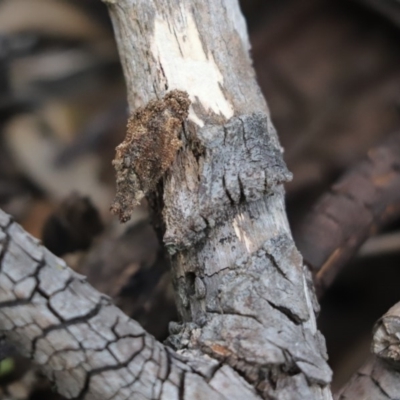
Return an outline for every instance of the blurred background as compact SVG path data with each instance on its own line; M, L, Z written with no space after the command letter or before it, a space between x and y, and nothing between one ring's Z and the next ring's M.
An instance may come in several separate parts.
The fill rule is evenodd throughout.
M49 249L66 260L72 268L86 275L95 287L113 297L119 306L159 339L166 339L168 321L177 319L168 267L149 222L146 203L138 208L129 224L121 225L108 211L115 189L112 164L115 146L124 139L127 114L124 81L106 7L100 0L0 0L0 208L11 214L29 232L42 240ZM285 152L285 159L295 178L287 186L287 209L294 231L320 196L327 191L334 181L366 155L369 149L400 128L400 2L393 0L242 0L241 5L248 23L254 63L260 85L266 97ZM373 323L400 298L400 239L387 251L368 251L354 258L343 270L321 300L320 328L326 337L331 365L335 373L333 388L338 389L363 362L368 355ZM0 348L0 399L58 399L40 373L3 344ZM390 236L400 229L400 221L393 221L384 233Z

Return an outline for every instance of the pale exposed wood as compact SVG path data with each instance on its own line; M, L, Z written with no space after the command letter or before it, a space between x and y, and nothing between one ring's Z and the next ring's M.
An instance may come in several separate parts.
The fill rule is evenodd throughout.
M154 0L105 0L109 6L127 84L129 105L132 111L156 98L161 99L167 92L177 89L187 92L192 104L181 134L182 147L170 169L165 176L157 204L163 203L162 214L165 226L164 242L171 255L178 305L184 323L173 327L175 335L169 341L180 351L204 353L234 368L266 398L287 399L317 399L330 398L329 384L332 374L326 362L325 344L316 327L313 304L317 307L301 257L294 245L286 217L282 184L291 178L282 160L282 152L264 100L257 85L248 52L249 47L245 25L236 0L178 1Z
M184 323L171 325L173 333L169 340L177 352L160 345L137 324L112 305L109 299L97 292L29 236L4 213L0 213L1 260L0 293L1 331L27 355L40 364L62 395L86 399L166 399L248 399L309 400L332 399L329 387L331 372L326 362L325 342L316 327L315 312L318 308L310 280L299 253L295 248L285 213L283 183L291 178L282 159L282 151L266 105L256 82L251 64L246 28L236 0L108 0L127 83L129 104L132 111L174 89L186 91L192 103L180 137L182 145L155 196L160 205L165 226L164 242L171 255L178 306Z

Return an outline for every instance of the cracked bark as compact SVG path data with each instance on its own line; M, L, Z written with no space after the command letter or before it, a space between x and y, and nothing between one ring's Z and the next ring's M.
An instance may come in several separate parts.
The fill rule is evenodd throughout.
M42 366L60 393L70 398L99 399L291 399L332 399L329 387L331 372L326 362L325 342L316 326L315 313L318 308L310 277L294 244L285 213L283 183L291 177L282 159L282 151L265 102L257 85L249 56L249 46L244 19L235 0L187 0L177 1L155 0L108 0L128 89L128 100L132 111L164 96L166 92L176 89L187 92L191 102L188 118L183 124L180 139L183 143L163 180L154 203L163 205L164 244L170 253L179 309L183 322L171 324L172 335L169 340L175 351L161 345L76 274L24 232L4 214L0 213L2 257L0 274L1 330L26 355Z
M180 355L158 342L137 323L112 304L109 298L99 293L87 283L85 278L68 268L62 260L56 257L29 235L6 214L0 211L0 331L21 353L39 365L54 384L56 390L67 398L90 400L155 399L173 400L194 399L196 391L213 400L232 399L260 399L249 384L233 370L204 355Z
M400 303L396 303L375 325L371 349L373 355L366 363L352 378L337 395L334 399L341 400L400 400Z
M317 399L330 398L329 385L332 373L326 363L325 343L316 327L314 308L318 307L301 257L294 245L284 209L284 194L282 184L291 177L282 159L282 151L265 102L257 85L249 56L249 45L245 23L236 1L230 0L207 1L115 0L107 2L112 19L127 84L129 104L132 112L176 89L187 92L191 102L188 119L184 122L180 138L182 145L172 165L165 175L155 204L163 204L164 243L170 254L179 310L183 320L182 324L174 324L174 334L169 340L177 349L188 353L200 351L238 371L265 398Z

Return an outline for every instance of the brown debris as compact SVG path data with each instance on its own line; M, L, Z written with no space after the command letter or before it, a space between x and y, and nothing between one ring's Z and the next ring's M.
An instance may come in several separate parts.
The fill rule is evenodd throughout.
M117 176L117 193L110 212L119 216L121 223L129 220L133 209L155 186L159 180L171 165L177 152L181 146L181 142L178 137L182 124L187 117L190 103L187 93L177 90L172 90L161 100L151 101L146 107L138 109L128 121L126 138L116 149L116 156L113 162Z

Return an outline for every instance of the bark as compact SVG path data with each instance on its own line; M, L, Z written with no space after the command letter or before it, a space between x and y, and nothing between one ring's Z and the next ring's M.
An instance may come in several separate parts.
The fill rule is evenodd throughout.
M127 84L129 105L132 111L142 108L137 114L146 114L147 103L154 109L155 98L162 102L166 94L177 90L186 92L192 103L180 137L182 145L163 180L157 204L163 206L164 244L170 252L178 306L184 324L174 326L175 336L169 340L176 348L202 352L233 367L265 397L283 398L291 393L292 398L329 398L330 370L327 366L324 341L316 327L312 293L300 255L294 245L285 214L282 183L291 178L282 160L282 151L266 105L255 79L249 56L249 45L244 21L236 1L143 1L121 0L108 2ZM141 165L137 159L133 165Z
M24 232L4 214L0 214L2 243L1 276L1 329L25 354L41 364L62 395L87 399L311 399L331 399L329 387L331 372L326 362L325 342L316 327L315 312L318 308L309 275L294 244L285 213L283 183L291 177L282 159L282 151L265 102L256 83L251 63L245 23L235 0L178 1L152 0L108 0L127 84L130 108L134 113L129 125L149 134L163 135L160 123L166 127L167 138L155 138L155 155L163 166L171 164L153 196L153 203L163 207L157 210L163 219L164 243L170 254L178 306L183 322L172 324L169 342L178 351L173 351L158 343L136 323L110 304L110 300L97 292ZM140 151L117 165L119 169L128 168L129 178L142 190L154 187L155 182L142 182L137 174L142 155L152 154L147 139ZM175 129L185 112L173 99L186 97L191 103L180 132ZM174 142L171 131L180 134L180 146L174 146L175 157L162 146ZM137 193L125 193L128 198L136 199Z
M365 159L358 163L334 184L330 190L318 201L305 219L295 236L297 243L305 261L315 275L315 283L319 297L329 287L342 268L355 254L368 237L376 233L386 225L399 217L400 213L400 133L395 133L379 145L371 149Z
M353 376L349 382L335 397L336 400L398 400L400 391L400 373L393 369L380 359L372 356L363 367Z
M56 257L29 235L5 213L0 210L0 330L22 355L31 359L40 366L52 382L58 392L66 397L86 400L159 399L167 400L194 399L196 391L211 400L234 399L259 399L252 387L232 369L202 355L183 357L158 342L137 323L112 304L109 298L101 294L89 285L84 277L69 269L62 260Z
M350 381L335 398L338 400L395 400L400 398L400 303L396 303L375 325L371 350L374 355L367 362L353 377Z

